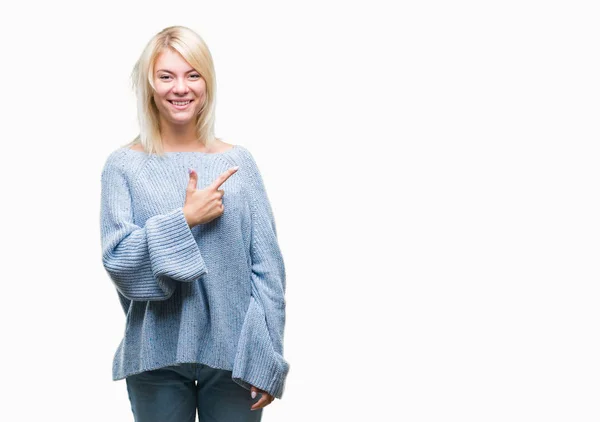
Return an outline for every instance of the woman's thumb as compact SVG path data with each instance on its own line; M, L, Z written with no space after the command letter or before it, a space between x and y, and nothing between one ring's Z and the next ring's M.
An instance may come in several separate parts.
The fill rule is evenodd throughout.
M196 190L197 188L197 181L198 179L197 174L194 169L190 168L189 170L189 174L190 176L187 188L189 190Z

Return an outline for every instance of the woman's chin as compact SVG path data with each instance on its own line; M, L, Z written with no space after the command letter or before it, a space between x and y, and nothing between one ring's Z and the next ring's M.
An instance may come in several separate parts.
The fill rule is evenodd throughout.
M171 118L167 120L173 125L180 126L186 126L195 123L195 122L192 116L171 116Z

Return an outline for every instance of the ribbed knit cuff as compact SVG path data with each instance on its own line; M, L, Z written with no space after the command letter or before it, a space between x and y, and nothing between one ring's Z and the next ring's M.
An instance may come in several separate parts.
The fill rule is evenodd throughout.
M166 276L184 282L192 282L208 272L197 243L185 218L182 206L168 213L151 217L146 222L146 229L148 248L152 265L152 270L155 277Z
M282 355L274 350L267 327L263 310L252 296L249 307L243 325L237 348L232 377L235 382L249 390L251 386L261 389L280 399L283 395L286 377L289 370L289 364L283 359Z

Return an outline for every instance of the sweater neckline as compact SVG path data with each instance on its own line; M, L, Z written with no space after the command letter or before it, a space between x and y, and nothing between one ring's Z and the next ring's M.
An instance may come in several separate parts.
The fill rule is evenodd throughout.
M177 156L189 154L190 156L195 154L205 156L221 156L226 155L230 153L239 148L239 146L234 144L232 147L225 151L221 152L210 153L199 151L170 151L164 152L165 155L170 156ZM140 154L149 155L144 151L134 150L128 147L123 147L128 151L135 154ZM152 155L157 155L156 153Z

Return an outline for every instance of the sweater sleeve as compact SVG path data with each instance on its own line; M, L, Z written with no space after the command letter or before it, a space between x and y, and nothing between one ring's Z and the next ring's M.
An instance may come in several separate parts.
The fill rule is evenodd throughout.
M176 208L167 213L153 216L148 219L143 227L134 224L129 181L125 172L124 163L117 160L114 152L106 161L101 177L101 209L100 213L102 256L103 265L118 291L127 299L139 301L167 300L174 293L177 282L192 282L207 272L200 250L183 214L183 207Z
M275 222L270 204L261 175L249 151L240 166L248 178L250 192L252 229L251 234L251 271L252 291L249 306L245 318L240 339L238 343L236 359L233 372L233 379L241 385L249 389L251 385L264 390L278 398L282 397L286 377L289 370L289 364L283 357L283 343L285 319L285 288L286 278L284 262L278 243Z

